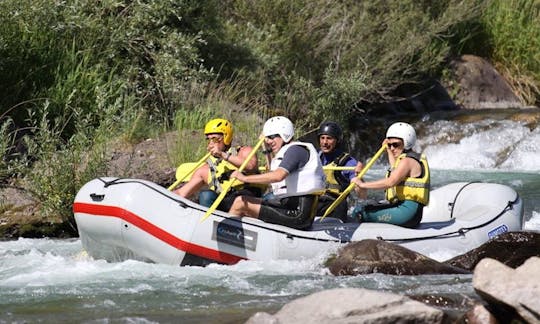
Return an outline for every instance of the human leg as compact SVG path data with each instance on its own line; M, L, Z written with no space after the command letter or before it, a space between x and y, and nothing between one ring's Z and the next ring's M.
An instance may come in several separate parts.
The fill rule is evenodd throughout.
M316 215L321 217L325 213L328 207L334 202L337 197L329 194L324 194L319 197L317 207L317 211ZM337 205L334 209L328 216L342 220L343 222L347 222L347 214L348 206L347 199L344 199L341 203Z
M231 208L237 196L242 196L261 197L260 189L252 187L245 187L243 188L238 190L234 189L231 189L225 196L217 208L219 210L225 211L229 211Z
M216 199L218 196L218 194L217 193L213 191L208 189L209 190L203 190L199 192L199 204L203 206L210 207Z
M301 229L309 228L312 224L316 206L313 206L317 198L313 195L305 195L307 196L290 197L279 199L264 201L260 207L259 219L269 223L284 225L292 228Z
M229 210L229 214L237 216L245 216L249 217L258 218L261 206L262 199L257 197L249 196L237 196L234 200L230 209Z
M418 225L422 216L423 205L411 200L407 200L394 204L366 205L361 211L361 222L373 222L386 223L414 228Z

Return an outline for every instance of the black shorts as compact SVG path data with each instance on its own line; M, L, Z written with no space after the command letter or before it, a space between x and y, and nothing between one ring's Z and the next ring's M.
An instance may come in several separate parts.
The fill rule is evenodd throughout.
M316 216L323 216L327 209L339 196L332 193L325 193L319 197ZM347 222L348 203L346 198L339 204L338 204L328 216L329 217L337 218L343 221L343 222Z
M259 219L269 223L278 224L298 229L306 229L310 227L313 221L316 206L314 205L318 197L314 195L305 195L303 196L295 196L283 198L277 198L266 200L261 203L261 207L259 215Z

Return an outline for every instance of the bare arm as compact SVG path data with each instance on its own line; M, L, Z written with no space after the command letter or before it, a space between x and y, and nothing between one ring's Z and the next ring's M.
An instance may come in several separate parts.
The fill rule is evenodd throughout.
M266 173L250 175L245 175L236 171L230 176L236 177L240 181L247 183L268 184L278 182L284 179L289 174L286 170L282 168L277 169Z
M204 164L195 171L190 180L186 183L180 188L174 191L177 194L181 196L186 198L190 198L191 196L205 185L207 184L207 179L209 171L209 168L207 164Z
M239 149L238 155L234 156L233 155L229 156L227 161L237 167L240 167L252 150L252 147L248 146L244 146ZM256 155L254 155L247 164L245 168L245 170L249 171L253 171L257 169L258 168L258 164L257 160ZM224 160L228 157L226 152L221 152L221 156Z
M395 186L404 180L405 178L410 176L411 172L415 165L419 165L417 161L411 158L405 158L400 162L395 170L393 170L388 178L384 178L374 181L367 182L363 182L359 179L356 178L352 180L358 188L365 189L386 189Z

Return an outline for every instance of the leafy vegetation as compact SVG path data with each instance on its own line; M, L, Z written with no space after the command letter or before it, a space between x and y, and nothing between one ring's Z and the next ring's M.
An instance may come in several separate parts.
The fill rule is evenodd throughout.
M540 105L540 2L528 0L496 0L488 9L482 20L488 35L488 44L491 49L490 57L511 82L517 94L521 96L522 100L531 105Z
M16 180L33 192L42 205L42 216L57 215L69 220L74 195L83 183L106 172L107 144L112 139L133 143L165 131L176 130L180 136L194 138L171 151L171 163L179 163L202 155L202 136L193 136L209 118L224 117L234 121L238 143L251 143L267 116L285 114L295 121L299 133L315 128L323 119L348 120L368 103L392 100L396 89L404 84L422 89L426 81L441 77L449 59L464 53L477 54L493 61L505 72L528 103L539 103L539 3L534 0L483 0L388 1L272 0L264 1L242 0L166 0L160 1L128 0L2 0L0 4L0 122L1 183Z

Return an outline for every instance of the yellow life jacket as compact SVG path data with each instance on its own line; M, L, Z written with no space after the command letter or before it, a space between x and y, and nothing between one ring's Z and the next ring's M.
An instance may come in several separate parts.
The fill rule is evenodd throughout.
M421 165L422 169L422 173L419 178L407 177L402 182L395 186L386 190L386 199L391 202L410 200L415 201L424 205L428 205L429 201L430 181L430 173L428 164L425 155L413 152L409 152L399 155L394 164L387 174L388 178L392 170L396 169L401 160L407 157L417 160Z
M334 159L331 163L326 165L331 167L323 169L326 177L326 183L327 191L336 195L340 195L347 187L349 184L349 179L343 176L342 172L337 170L333 170L332 167L336 167L345 165L349 158L350 154L344 152Z
M235 165L221 158L217 158L211 155L206 161L209 166L208 183L209 189L214 191L219 194L222 190L222 188L227 182L227 187L230 180L230 176L234 171L238 169ZM227 152L231 156L237 156L241 147L239 146L237 147L231 147ZM234 184L231 188L238 190L242 189L245 184L239 180L235 180ZM267 188L267 184L250 184L251 187L256 187L261 188L262 192Z

